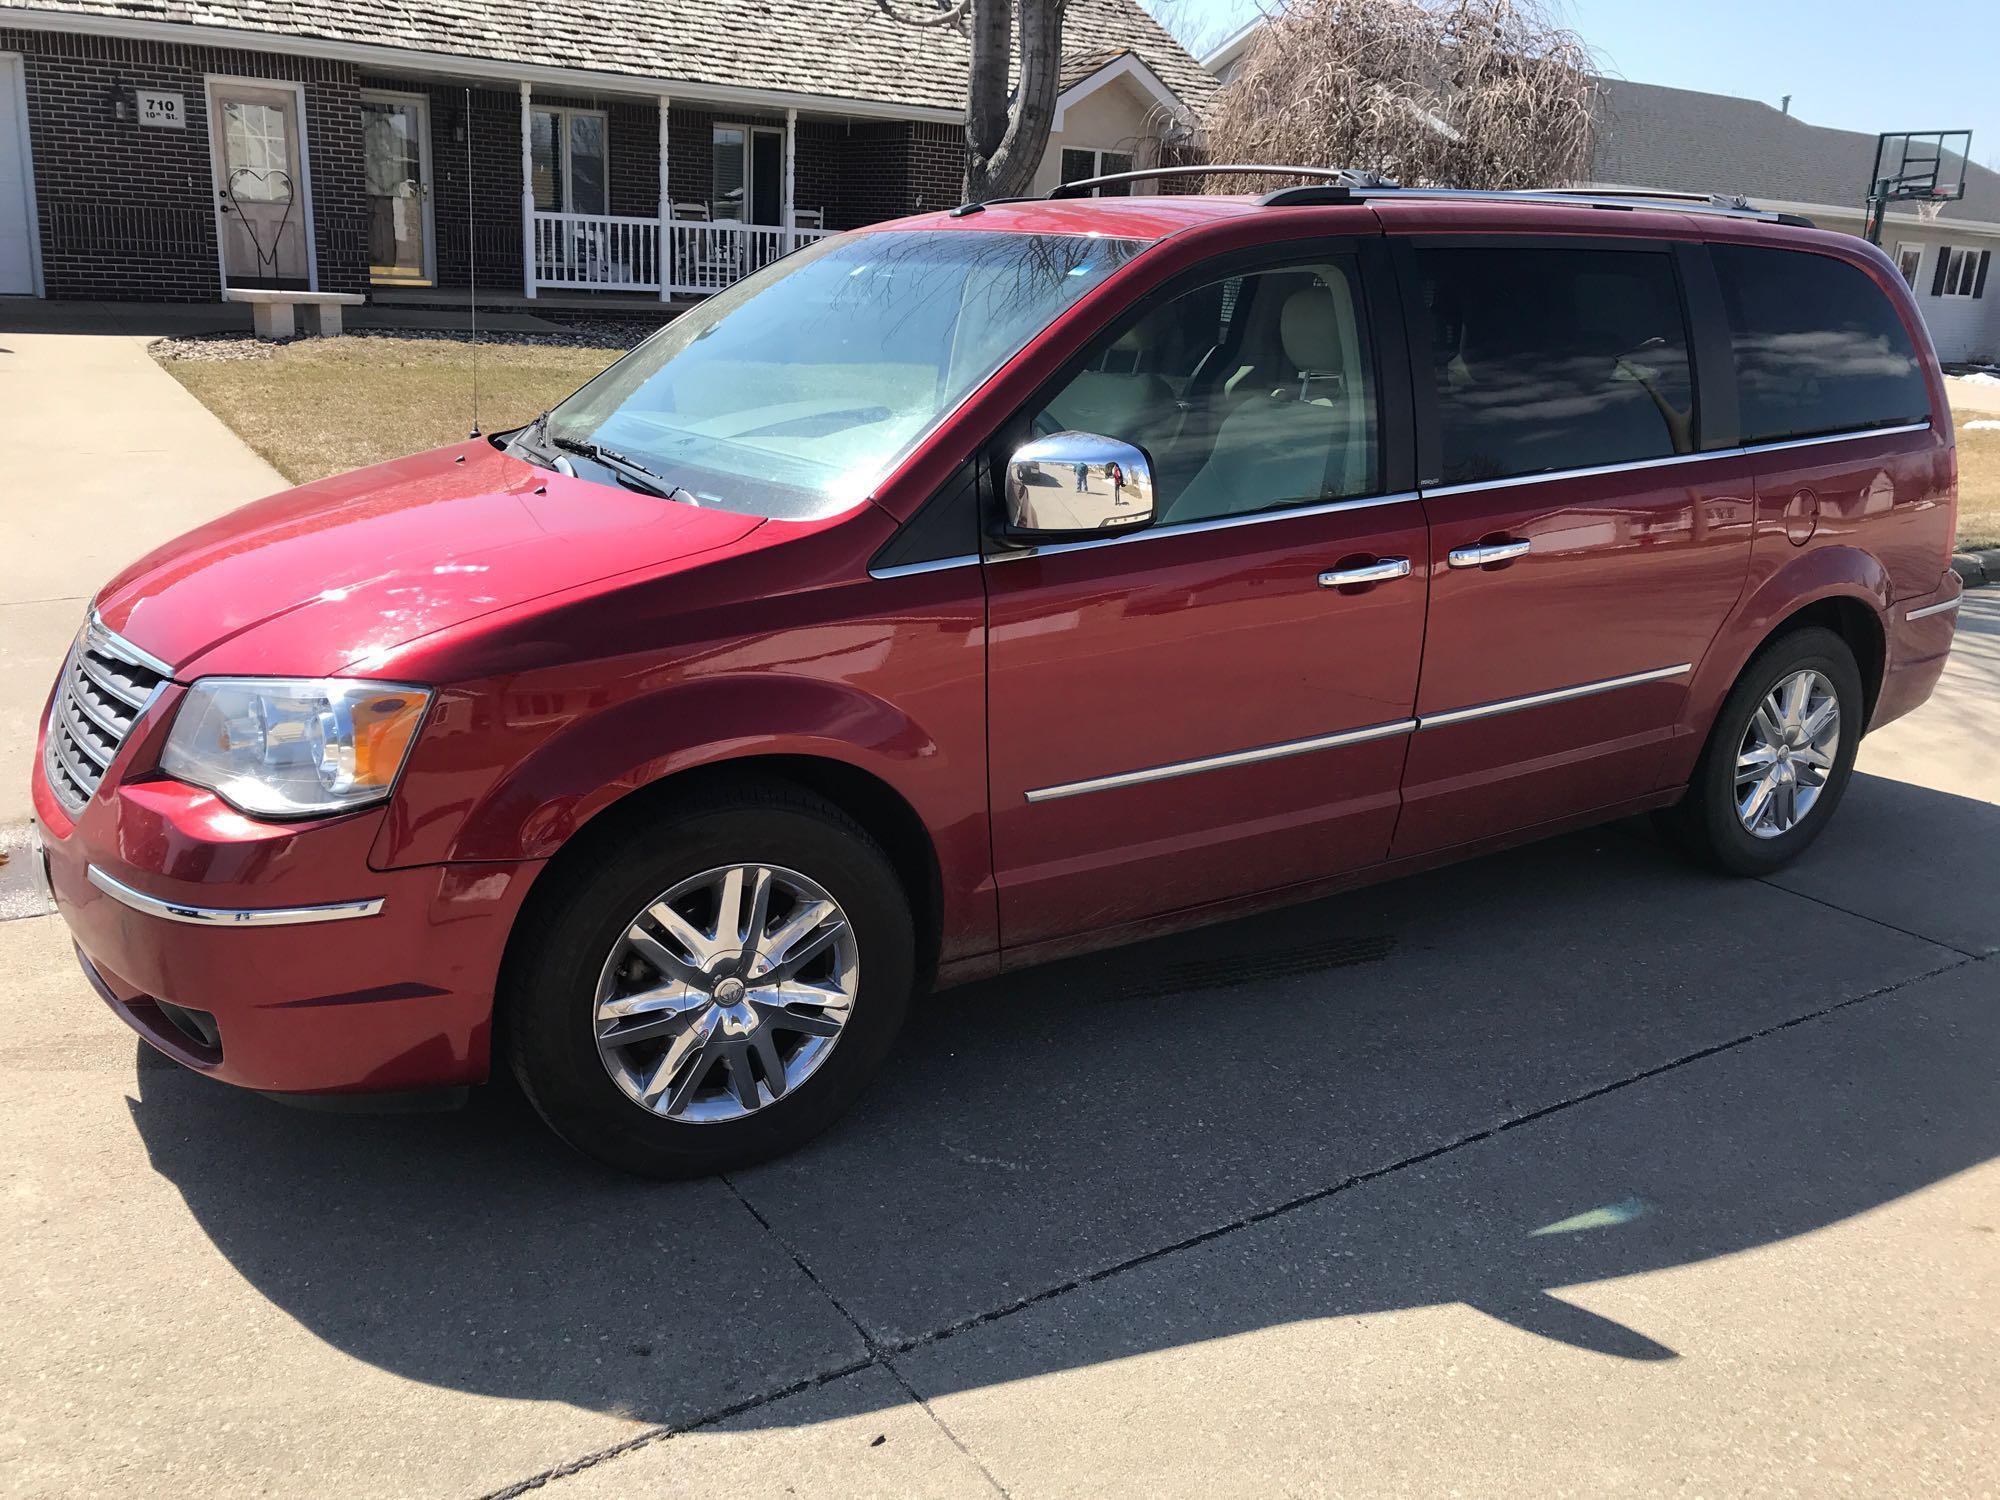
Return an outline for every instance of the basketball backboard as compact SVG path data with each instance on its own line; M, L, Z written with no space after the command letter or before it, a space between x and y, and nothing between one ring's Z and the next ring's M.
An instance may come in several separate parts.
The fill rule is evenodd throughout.
M1906 203L1938 206L1964 197L1971 130L1940 130L1880 133L1865 197L1867 238L1879 245L1882 219L1892 205Z

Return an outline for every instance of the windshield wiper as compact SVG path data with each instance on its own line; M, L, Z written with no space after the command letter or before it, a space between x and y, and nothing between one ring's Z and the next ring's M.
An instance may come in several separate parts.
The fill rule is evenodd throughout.
M663 498L672 498L680 492L680 487L637 460L593 442L582 441L552 434L548 440L557 448L586 457L613 471L629 487Z

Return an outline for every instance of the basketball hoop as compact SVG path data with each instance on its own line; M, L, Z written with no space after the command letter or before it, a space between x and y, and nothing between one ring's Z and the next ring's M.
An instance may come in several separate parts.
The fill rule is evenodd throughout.
M1908 206L1922 225L1936 224L1946 203L1964 198L1972 132L1964 130L1919 132L1887 132L1878 136L1875 157L1865 196L1864 237L1879 246L1885 217Z

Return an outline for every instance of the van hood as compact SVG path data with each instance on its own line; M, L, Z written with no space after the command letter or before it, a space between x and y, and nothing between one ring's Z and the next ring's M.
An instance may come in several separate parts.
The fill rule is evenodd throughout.
M172 667L182 681L201 672L329 675L427 634L494 611L622 573L659 568L735 542L762 524L761 518L710 510L539 469L477 440L316 482L254 502L164 545L123 571L99 596L97 610L106 626Z

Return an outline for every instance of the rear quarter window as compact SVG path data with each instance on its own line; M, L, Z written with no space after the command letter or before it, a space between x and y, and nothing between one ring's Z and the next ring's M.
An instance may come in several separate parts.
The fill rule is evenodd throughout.
M1710 246L1723 295L1738 386L1741 441L1753 444L1920 422L1930 418L1929 395L1914 345L1888 297L1864 271L1842 260L1809 252L1731 245Z

